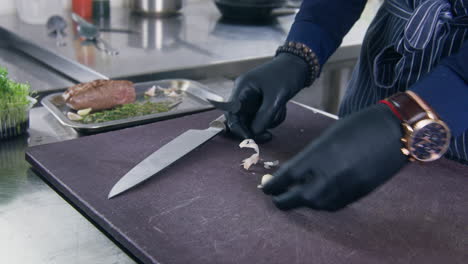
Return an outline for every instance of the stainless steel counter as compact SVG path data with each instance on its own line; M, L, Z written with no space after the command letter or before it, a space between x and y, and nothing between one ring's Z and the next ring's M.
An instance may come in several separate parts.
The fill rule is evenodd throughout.
M131 259L96 229L84 218L68 204L63 200L34 173L24 159L24 151L27 145L42 144L74 138L78 135L72 130L65 129L52 119L53 117L43 108L36 108L31 111L31 126L29 139L25 137L0 142L0 235L0 263L68 263L72 264L83 263L134 263Z
M188 0L180 16L165 18L145 18L133 15L128 9L113 9L110 20L96 22L106 27L129 28L140 32L136 34L102 33L102 37L121 53L117 56L109 56L96 50L94 46L83 46L78 36L75 25L71 21L70 17L67 17L69 24L66 40L68 45L64 47L56 47L54 39L47 36L45 25L32 25L24 23L15 15L0 16L0 26L5 30L4 34L14 34L21 39L34 45L14 45L30 55L41 60L70 78L79 81L87 81L104 76L111 78L133 78L144 76L154 79L156 77L165 77L172 72L176 72L179 78L203 79L211 76L206 76L204 71L198 71L196 76L188 76L180 70L209 67L214 68L232 63L254 61L242 69L245 70L272 56L275 50L285 39L294 17L293 15L276 17L271 24L259 25L233 24L224 21L211 0ZM332 62L357 57L364 33L378 5L378 1L371 1L367 10L344 40L340 48L330 60ZM231 72L231 77L240 74L240 72Z
M26 82L32 84L32 89L39 92L63 88L73 85L72 81L53 71L42 63L33 59L26 55L12 48L5 47L0 49L0 67L4 67L8 69L9 77L20 82Z

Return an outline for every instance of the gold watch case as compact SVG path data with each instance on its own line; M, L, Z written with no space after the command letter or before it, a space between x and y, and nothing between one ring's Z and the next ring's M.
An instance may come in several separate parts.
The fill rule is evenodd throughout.
M401 139L405 146L406 147L401 149L402 153L408 156L411 161L415 161L428 162L436 160L442 157L449 148L451 135L450 130L444 122L438 119L432 119L433 115L429 114L427 119L420 120L412 126L405 123L402 124L405 131L405 136ZM426 134L422 139L420 134L427 130L432 128L433 132L439 133L438 137L434 137L434 133L430 135ZM434 131L435 128L438 131ZM426 145L430 143L430 146Z

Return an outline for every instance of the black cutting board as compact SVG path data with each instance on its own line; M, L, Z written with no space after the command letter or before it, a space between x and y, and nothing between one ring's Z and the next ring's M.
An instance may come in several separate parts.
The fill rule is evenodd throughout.
M239 141L222 136L216 137L143 184L111 200L107 199L108 192L121 177L141 160L186 130L192 128L203 129L221 113L213 111L157 123L31 148L26 153L27 159L45 180L59 193L132 256L144 263L269 263L468 263L468 167L444 159L426 166L411 164L384 186L351 207L336 213L319 212L303 209L285 213L276 209L269 198L256 188L262 175L270 171L258 166L247 172L239 166L241 160L251 155L253 151L238 148ZM283 162L296 153L334 121L304 108L290 104L288 110L288 118L282 126L274 130L275 140L261 147L261 154L265 159Z

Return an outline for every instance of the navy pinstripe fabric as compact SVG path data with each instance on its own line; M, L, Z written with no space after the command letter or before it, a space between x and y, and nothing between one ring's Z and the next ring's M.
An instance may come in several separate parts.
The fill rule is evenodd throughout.
M338 114L342 116L362 109L397 92L406 90L428 73L445 57L457 52L468 37L468 0L386 0L370 26L363 43L362 51L358 65L355 69ZM447 157L468 163L468 131L458 137L453 139Z

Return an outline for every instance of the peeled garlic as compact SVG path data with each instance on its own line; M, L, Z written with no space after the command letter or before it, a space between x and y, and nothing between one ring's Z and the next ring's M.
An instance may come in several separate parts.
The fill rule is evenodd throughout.
M87 109L82 109L78 111L77 110L78 115L83 116L85 116L89 114L92 110L92 108L85 108Z
M272 179L273 179L273 176L270 174L266 174L262 177L261 182L261 184L256 187L260 189L263 188L263 186Z
M68 118L73 121L79 121L83 119L83 117L77 114L72 112L68 112L67 115Z
M177 93L178 92L173 91L168 94L166 95L169 97L178 97L181 95Z

